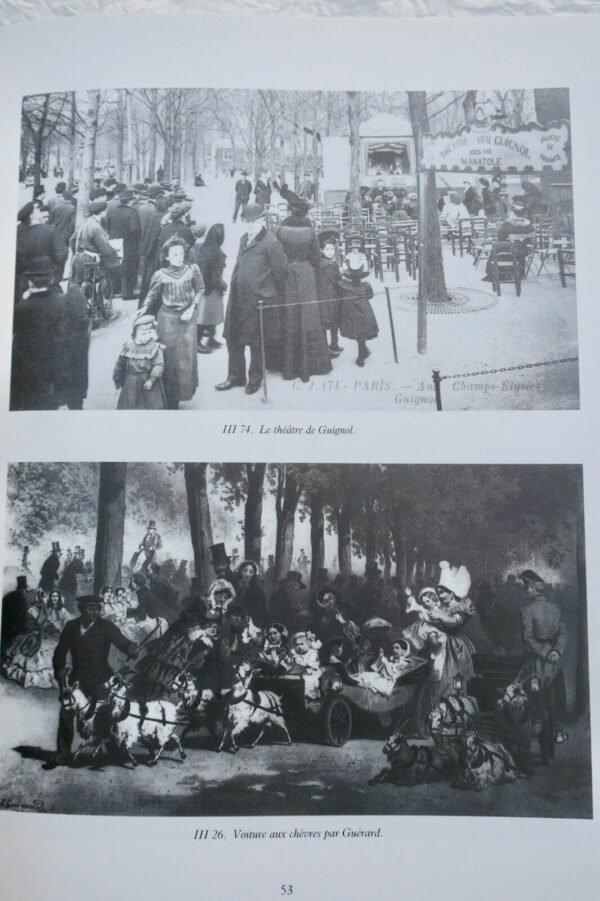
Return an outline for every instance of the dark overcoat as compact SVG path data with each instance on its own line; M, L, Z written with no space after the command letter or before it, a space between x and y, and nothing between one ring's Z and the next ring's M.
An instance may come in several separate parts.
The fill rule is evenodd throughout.
M242 236L237 260L233 271L225 321L224 336L227 341L245 345L260 344L260 332L258 306L261 300L268 306L276 304L283 291L283 282L288 270L288 262L281 243L270 233L263 229L249 245L247 235ZM268 311L265 311L265 330L268 331Z
M4 649L10 644L15 637L23 632L25 624L28 605L25 591L17 589L5 595L2 602L2 613L0 643L0 648Z
M39 586L44 592L49 592L55 588L58 580L58 573L60 566L60 557L55 553L51 553L44 562L40 571L40 579Z
M63 382L64 353L67 309L63 292L59 285L53 284L45 291L33 294L27 299L19 302L15 308L13 331L12 406L16 409L54 409L61 403L57 393Z
M112 622L99 618L82 634L81 629L83 618L79 617L66 624L61 634L53 656L53 666L55 678L58 682L67 661L67 655L71 655L72 669L71 678L80 682L80 686L86 694L93 695L100 685L106 681L112 673L108 660L112 645L125 654L130 654L134 646Z

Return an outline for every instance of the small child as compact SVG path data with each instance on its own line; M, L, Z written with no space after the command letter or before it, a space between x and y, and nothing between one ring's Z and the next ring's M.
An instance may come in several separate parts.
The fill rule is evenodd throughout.
M318 296L320 301L319 308L322 323L325 329L330 333L329 349L331 357L337 357L344 349L339 346L338 339L341 311L342 307L340 282L341 278L340 270L336 260L339 237L339 233L332 229L320 233L318 238L321 249L321 254L317 276Z
M305 689L304 694L306 706L310 709L318 706L320 702L320 688L319 684L321 672L321 666L317 648L311 646L311 642L306 632L298 632L292 637L290 654L289 659L291 664L301 668Z
M114 384L120 391L117 409L164 409L166 405L162 379L164 368L164 346L158 342L155 316L145 314L139 316L134 320L131 339L125 343L121 351L113 373Z
M381 648L378 657L371 667L371 672L357 673L354 678L358 684L386 697L390 697L398 677L407 671L410 667L410 645L405 639L399 639L393 643L391 657L386 658Z
M378 336L378 325L370 301L374 295L372 287L367 281L363 285L362 281L368 274L369 270L368 261L364 253L358 252L351 252L344 258L343 277L341 284L342 306L340 322L340 334L344 337L356 340L358 345L358 355L356 361L357 366L362 367L370 354L366 342Z

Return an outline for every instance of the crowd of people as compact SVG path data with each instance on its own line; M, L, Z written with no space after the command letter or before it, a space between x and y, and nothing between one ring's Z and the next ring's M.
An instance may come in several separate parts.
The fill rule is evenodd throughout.
M235 184L234 223L240 214L245 226L229 285L225 282L224 223L208 227L191 219L192 200L178 183L149 181L128 186L112 177L97 177L81 224L75 228L77 197L61 180L49 197L41 186L18 214L13 351L12 405L14 409L82 409L88 388L88 360L91 320L87 301L80 289L90 264L98 265L115 293L139 306L130 334L113 365L118 409L174 409L193 398L199 384L199 358L222 347L216 331L222 324L228 359L226 379L214 386L220 392L243 386L249 395L260 390L266 368L289 380L309 381L313 376L329 374L344 347L340 337L356 342L356 365L363 368L370 354L368 343L378 337L378 325L371 303L370 262L362 251L343 252L343 235L333 227L317 232L310 217L315 188L308 172L296 192L263 171L253 185L244 170ZM481 215L498 224L497 248L514 248L522 270L533 239L533 217L547 208L540 188L523 177L522 192L509 204L501 176L464 183L463 192L443 189L439 199L441 231L455 234L459 221ZM418 196L402 187L387 188L381 178L373 188L361 187L361 204L370 217L379 212L392 222L418 220ZM288 207L289 215L267 229L267 212L274 192Z

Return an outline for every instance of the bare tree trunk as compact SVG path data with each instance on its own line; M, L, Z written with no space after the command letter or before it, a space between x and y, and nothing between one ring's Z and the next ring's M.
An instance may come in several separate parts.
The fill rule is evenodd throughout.
M577 650L577 659L575 677L575 693L574 712L577 719L589 712L588 638L587 613L585 541L583 511L583 506L581 505L577 516L576 549L577 573L577 624L576 628ZM580 491L580 500L582 504L582 499Z
M127 136L127 183L132 184L134 180L134 150L133 125L132 92L128 90L126 94Z
M81 224L86 215L89 202L90 192L94 185L96 141L97 137L100 94L100 90L88 90L88 104L85 119L85 130L81 180L79 187L77 209L77 227Z
M115 165L117 181L122 182L124 173L124 147L125 125L125 105L122 91L118 91L117 96L116 151L116 156Z
M360 194L360 94L356 92L347 92L348 104L348 116L350 151L350 219L360 223L362 212Z
M245 558L253 561L260 565L261 559L262 529L262 513L264 482L266 469L266 464L262 463L258 464L246 464L246 469L248 485L248 492L245 506L244 525L244 550Z
M462 104L464 113L465 123L467 126L471 126L475 121L477 91L467 91Z
M285 576L291 565L292 560L295 522L296 511L301 493L295 476L287 464L280 464L278 474L278 483L276 499L276 507L277 527L275 561L274 584L278 584Z
M324 566L325 552L324 515L323 502L322 495L318 492L312 492L310 499L311 551L311 568L310 579L311 589L313 589L317 583L319 570Z
M75 165L77 145L77 114L76 95L74 91L70 93L70 112L69 135L69 145L67 167L67 179L68 189L72 190L75 179Z
M35 134L33 143L34 153L34 186L37 187L41 184L41 179L44 143L44 135L48 114L50 95L46 94L43 102L39 128Z
M345 501L336 513L336 519L338 546L339 571L342 576L350 576L352 573L352 554L351 523L349 506Z
M366 519L365 540L365 566L377 564L377 548L376 544L377 530L377 514L373 478L374 480L373 466L367 463L366 471L364 503Z
M192 546L193 550L198 589L201 594L207 592L211 579L211 560L210 545L213 543L207 484L207 464L195 463L184 463L184 470Z
M154 181L156 177L157 144L158 130L157 116L158 96L158 89L151 89L150 94L151 98L150 119L149 156L147 174L150 179Z
M98 502L98 516L94 563L94 593L99 594L104 585L120 585L123 553L123 545L126 499L126 483L127 463L101 463Z
M417 164L419 175L419 288L417 350L424 355L427 350L427 304L435 302L441 303L447 300L438 209L437 204L435 171L431 169L424 173L422 169L423 136L429 134L429 123L426 96L426 92L408 92L410 115L415 143Z

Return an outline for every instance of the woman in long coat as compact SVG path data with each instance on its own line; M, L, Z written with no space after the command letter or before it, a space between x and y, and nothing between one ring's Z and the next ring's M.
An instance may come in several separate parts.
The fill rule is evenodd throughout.
M227 286L223 278L227 258L222 249L225 235L224 224L218 223L210 227L203 244L199 248L193 259L199 267L203 279L205 292L198 305L197 323L198 327L198 342L204 336L209 336L206 344L207 348L215 349L221 346L220 342L215 339L216 327L225 321L223 298Z
M164 372L163 381L168 409L177 409L180 403L193 397L198 386L196 307L205 288L198 265L185 263L185 241L174 236L164 246L165 264L152 278L145 303L140 313L157 316L157 329L159 342L164 346Z
M281 342L279 347L267 349L267 368L277 368L286 380L299 378L306 383L313 375L323 375L332 371L332 364L324 327L319 309L316 276L320 263L320 246L307 215L309 207L307 203L283 185L280 192L288 202L291 213L276 231L276 236L282 245L288 260L289 266L284 285L281 314Z

